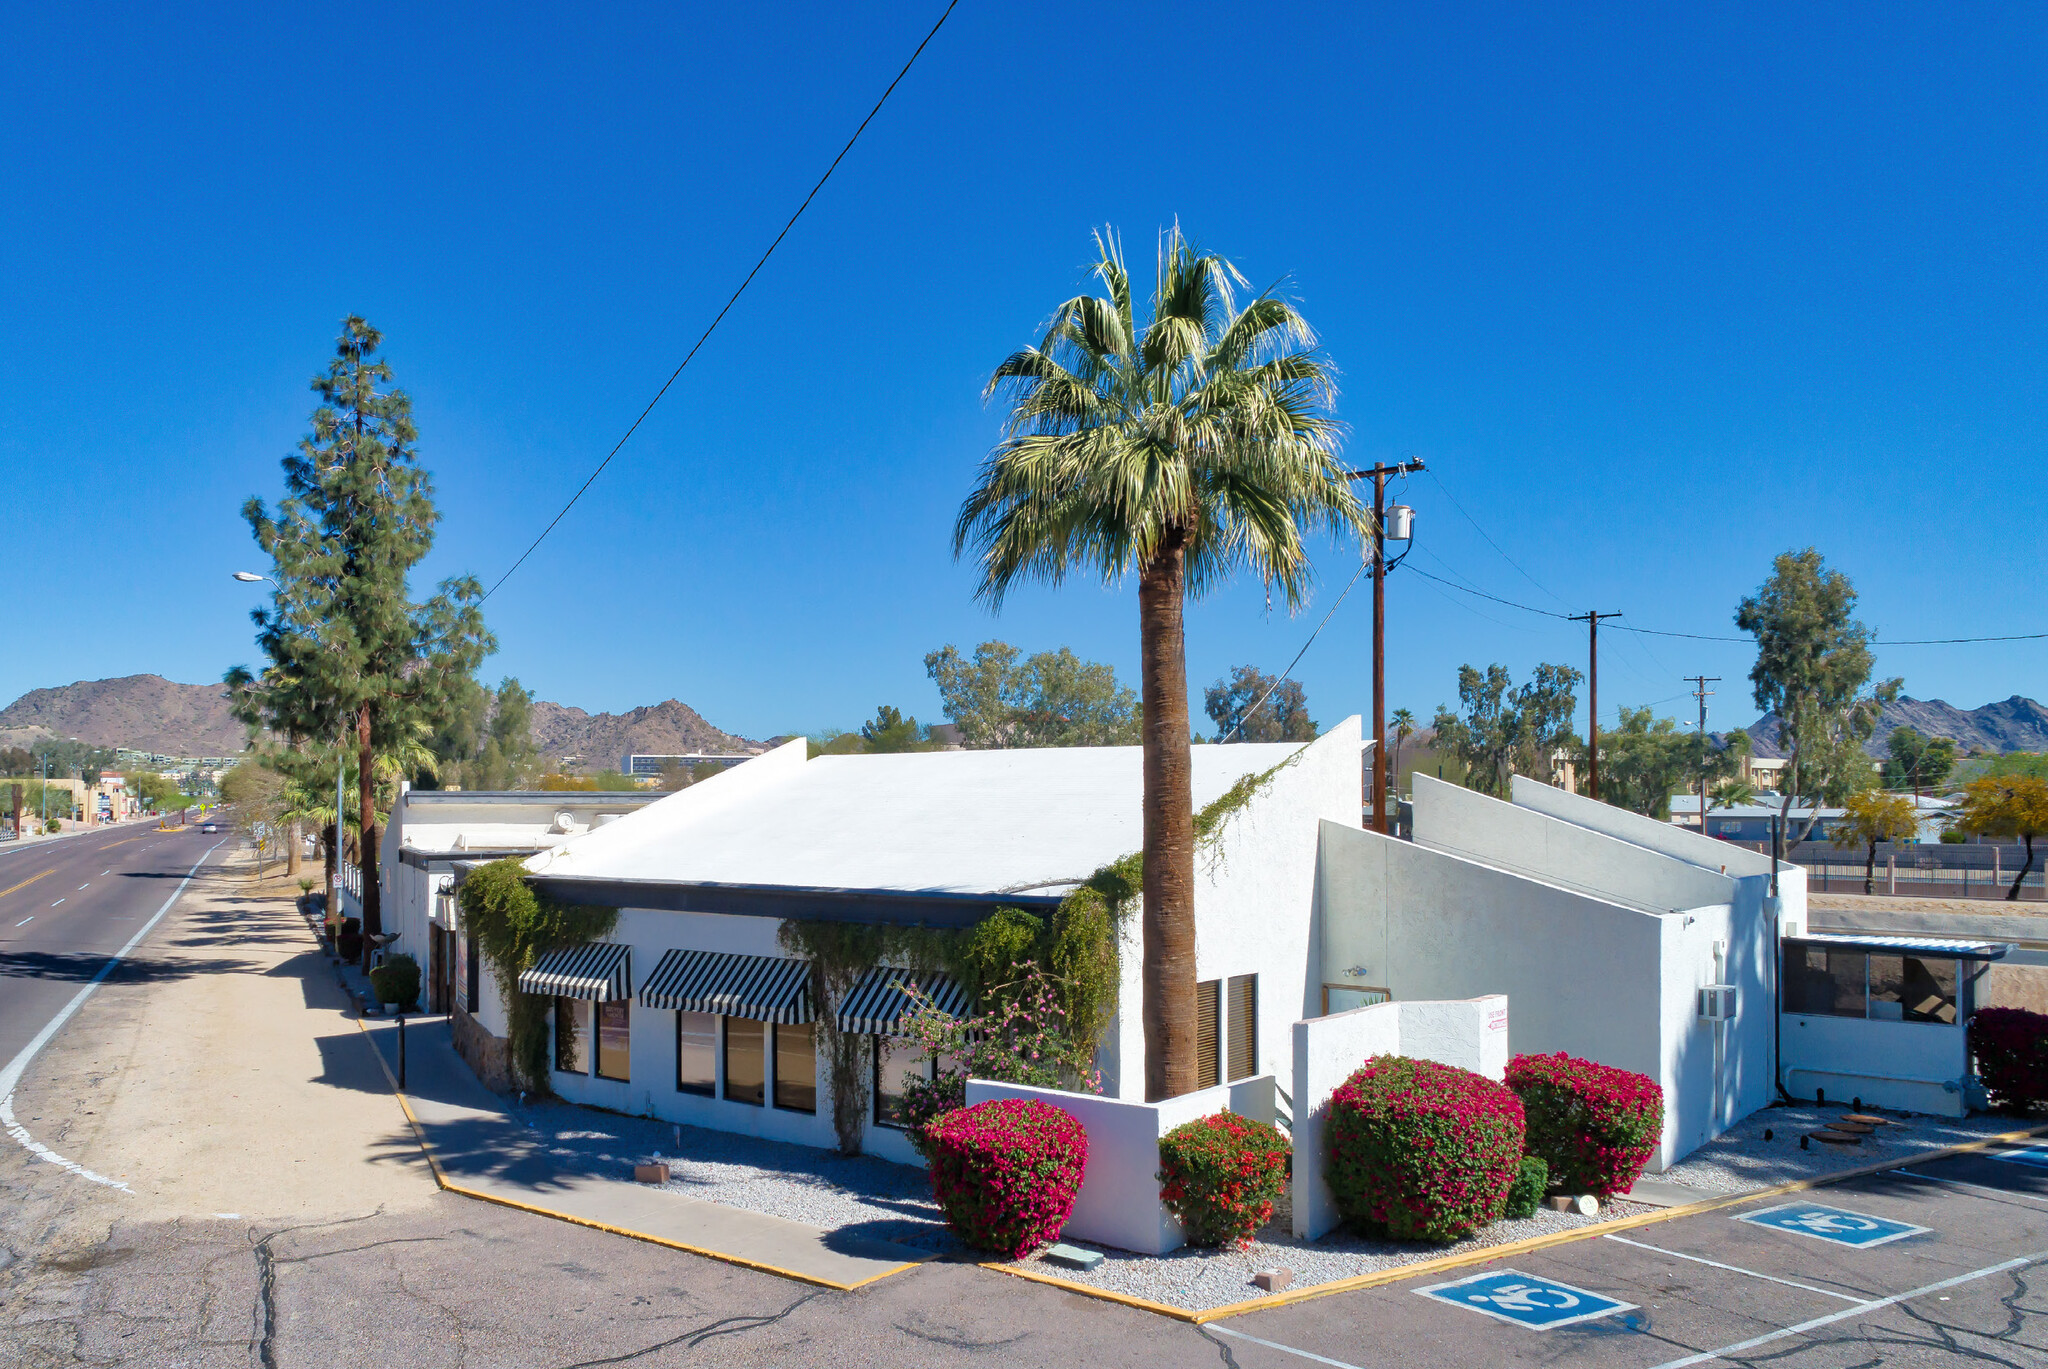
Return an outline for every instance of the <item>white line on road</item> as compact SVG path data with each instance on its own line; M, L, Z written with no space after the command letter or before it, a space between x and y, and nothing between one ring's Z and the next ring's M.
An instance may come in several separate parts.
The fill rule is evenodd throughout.
M128 1184L96 1173L53 1152L35 1140L17 1120L12 1109L13 1094L28 1065L118 965L162 919L194 877L201 864L223 842L218 842L203 853L153 916L106 962L92 980L83 987L4 1068L0 1068L0 1125L32 1154L91 1181L129 1192Z
M1360 1369L1355 1365L1322 1356L1277 1342L1232 1329L1217 1323L1209 1323L1197 1328L1202 1331L1214 1331L1264 1346L1311 1361L1341 1369Z
M1663 1248L1609 1234L1602 1238L1636 1248L1795 1288L1861 1305L1866 1304L1868 1299L1841 1293L1692 1255Z
M51 905L52 908L59 905L66 900L64 898L60 898Z
M1740 1354L1763 1345L1929 1294L2032 1264L2048 1258L2048 1252L2038 1252L1923 1286L1919 1288L1866 1303L1747 1340L1656 1365L1652 1369L1678 1369Z
M18 927L25 926L28 922L33 920L34 915L30 915L29 917L25 918L20 922L14 925Z
M2018 1198L2033 1202L2048 1201L2040 1196L2012 1190L2001 1189L1923 1174L1902 1168L1893 1172L1905 1177L1941 1184L2003 1198Z

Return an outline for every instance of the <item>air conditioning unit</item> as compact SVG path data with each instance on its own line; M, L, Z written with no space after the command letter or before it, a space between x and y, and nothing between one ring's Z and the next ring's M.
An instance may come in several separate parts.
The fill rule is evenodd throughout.
M1720 984L1699 987L1697 1016L1701 1019L1715 1022L1732 1021L1738 1013L1738 988L1733 985Z

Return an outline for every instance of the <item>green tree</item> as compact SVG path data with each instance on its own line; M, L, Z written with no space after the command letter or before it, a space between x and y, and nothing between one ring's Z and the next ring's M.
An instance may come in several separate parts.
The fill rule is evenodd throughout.
M1303 686L1293 679L1275 679L1251 664L1234 667L1229 678L1216 681L1205 691L1205 711L1217 727L1217 742L1307 741L1315 739L1318 729L1308 713Z
M1654 718L1651 707L1620 708L1618 726L1601 731L1601 795L1603 802L1661 820L1669 819L1671 795L1684 789L1696 774L1694 739L1671 718Z
M1822 800L1840 800L1868 785L1872 769L1863 745L1874 730L1883 704L1897 697L1902 682L1890 679L1866 694L1874 662L1867 628L1853 616L1857 596L1846 575L1827 567L1815 548L1777 555L1772 574L1756 594L1741 601L1734 619L1738 628L1756 636L1759 657L1750 674L1755 704L1779 720L1778 746L1788 758L1779 820L1792 846L1810 836ZM1810 799L1812 808L1796 835L1791 833L1790 813L1795 802Z
M1022 659L1020 649L999 640L981 643L967 661L951 643L925 656L923 664L939 692L946 715L960 730L961 744L970 749L1135 744L1140 740L1140 710L1136 693L1118 684L1113 667L1082 659L1066 646Z
M1138 585L1143 743L1142 969L1146 1097L1157 1100L1197 1088L1193 807L1184 632L1184 604L1247 567L1295 609L1304 601L1313 571L1303 532L1310 524L1361 537L1376 533L1337 456L1339 428L1329 412L1335 377L1306 322L1290 303L1269 289L1239 307L1235 291L1248 283L1228 261L1197 251L1176 226L1161 236L1150 321L1141 329L1121 248L1112 232L1097 232L1094 276L1106 293L1061 303L1039 345L1016 352L996 368L986 392L1010 397L1005 437L989 454L955 524L955 553L973 549L981 573L977 597L998 609L1010 587L1027 578L1059 584L1075 572L1115 585L1134 575Z
M1957 746L1953 740L1945 737L1927 738L1911 727L1893 728L1888 740L1888 756L1883 766L1883 782L1886 788L1894 790L1911 790L1917 796L1924 791L1941 787L1954 767L1957 757Z
M1899 842L1911 841L1918 832L1917 810L1913 800L1903 795L1876 789L1864 789L1848 796L1843 805L1843 817L1830 825L1830 843L1839 848L1848 849L1860 844L1866 847L1866 873L1864 894L1874 894L1874 864L1877 844L1884 841Z
M377 864L376 802L378 755L396 754L444 722L479 663L496 645L481 621L481 588L472 577L449 580L425 603L412 602L407 576L431 548L437 516L427 473L418 462L410 398L391 383L390 365L376 357L382 338L367 322L354 315L344 321L333 362L312 383L321 400L312 417L312 432L283 463L286 494L274 513L253 497L243 511L260 547L272 557L276 585L268 608L254 612L258 644L272 663L259 678L238 665L225 677L240 716L296 742L346 733L355 755L365 958L382 926Z
M1400 788L1400 762L1406 739L1417 731L1417 723L1415 715L1411 709L1403 707L1395 710L1388 716L1395 735L1395 744L1392 768L1390 772L1390 782L1398 794Z
M914 717L907 717L893 706L880 705L875 718L863 724L860 733L864 750L869 753L896 753L931 749L928 730L919 724Z
M2025 843L2025 860L2006 895L2007 900L2018 900L2022 883L2033 867L2035 838L2048 830L2048 781L2032 775L1987 776L1971 782L1966 788L1956 824L1964 832L1997 837L2017 837Z
M1519 773L1551 784L1555 781L1558 756L1580 749L1570 724L1576 707L1575 688L1583 676L1571 666L1540 664L1527 684L1515 687L1507 670L1496 662L1483 673L1469 665L1460 666L1458 685L1461 713L1440 705L1433 723L1436 748L1463 763L1466 786L1496 797L1508 797L1513 776Z

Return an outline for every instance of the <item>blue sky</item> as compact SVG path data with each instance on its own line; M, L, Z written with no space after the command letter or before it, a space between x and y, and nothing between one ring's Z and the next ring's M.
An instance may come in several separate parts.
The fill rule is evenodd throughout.
M1341 371L1352 458L1420 457L1416 567L1542 608L1624 610L1635 625L1720 636L1777 551L1813 544L1853 577L1879 633L1904 639L2048 630L2041 606L2048 162L2048 13L2038 7L1000 6L965 0L808 215L639 435L488 609L503 648L486 670L595 711L682 697L718 725L753 736L856 724L882 701L939 717L920 658L942 642L1070 646L1136 680L1135 589L1023 590L992 620L949 550L951 519L999 425L979 385L1083 280L1091 225L1118 225L1138 261L1174 217L1260 283L1285 277ZM445 518L425 579L467 571L493 581L618 439L939 12L917 7L353 7L347 11L22 10L0 68L0 484L13 564L34 586L0 608L0 703L31 687L144 671L201 682L254 655L237 568L263 569L238 512L251 493L273 499L342 315L368 315L411 394ZM1427 713L1452 696L1459 663L1584 662L1584 629L1458 594L1401 571L1389 582L1389 703ZM1240 661L1282 667L1351 574L1356 552L1324 547L1316 602L1291 619L1245 582L1191 610L1188 669L1196 691ZM1689 717L1683 674L1722 675L1715 726L1750 720L1743 645L1602 632L1602 712L1645 701ZM1963 707L2042 690L2048 643L1881 649L1880 670ZM1324 722L1370 707L1369 599L1360 585L1297 670Z

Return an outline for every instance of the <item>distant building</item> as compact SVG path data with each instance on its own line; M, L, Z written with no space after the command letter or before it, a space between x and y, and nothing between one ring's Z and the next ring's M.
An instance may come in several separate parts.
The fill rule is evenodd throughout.
M703 764L715 764L725 769L751 759L754 753L685 753L653 754L631 753L624 756L620 764L620 772L631 778L657 778L664 770L680 766L693 768Z

